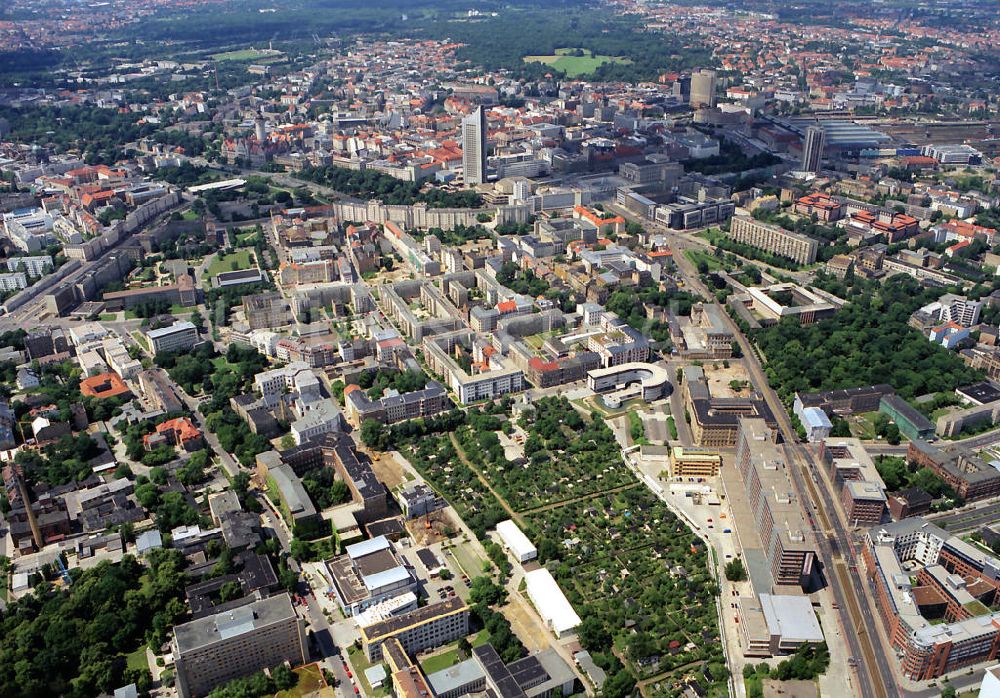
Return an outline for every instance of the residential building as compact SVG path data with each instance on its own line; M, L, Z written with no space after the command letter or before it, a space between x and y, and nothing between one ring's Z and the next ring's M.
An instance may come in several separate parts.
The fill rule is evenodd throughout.
M433 416L448 409L451 404L447 397L447 393L443 386L434 381L429 381L424 389L401 394L390 394L376 400L370 399L364 390L356 385L347 386L344 391L345 411L348 420L357 427L369 418L383 424L391 424L410 419Z
M411 483L396 492L396 497L403 515L408 519L412 519L424 516L442 507L445 503L429 486L423 483Z
M0 291L14 291L21 290L27 287L27 275L23 272L14 272L10 273L0 273Z
M268 292L260 294L245 296L243 300L243 308L247 324L251 330L281 327L292 323L293 317L290 301L277 292Z
M998 596L1000 560L929 522L916 518L910 518L873 528L868 532L862 553L865 571L874 586L876 604L902 675L914 681L928 681L977 663L996 659L1000 645L1000 614L990 610Z
M841 203L836 199L824 193L818 192L813 192L798 199L794 207L795 212L808 216L816 215L817 220L823 222L833 222L841 218L843 211Z
M798 264L805 265L815 262L819 246L818 240L801 234L785 230L781 227L761 222L749 217L735 216L730 223L730 237L737 241L772 253L790 259Z
M187 417L178 417L158 424L153 434L144 435L143 442L146 450L150 451L164 444L172 446L181 446L184 450L189 452L199 450L203 445L202 433L194 423Z
M372 469L370 461L359 458L352 439L345 435L337 433L331 433L326 435L320 443L320 458L323 465L334 469L351 491L353 502L363 505L361 511L354 514L360 524L383 519L388 513L387 491L385 486L376 476Z
M490 344L470 330L460 331L426 337L423 343L425 356L432 371L445 376L449 387L464 405L484 399L494 399L503 395L523 391L526 385L523 371L508 361ZM469 373L451 357L457 349L464 357L472 353Z
M213 688L234 679L265 669L270 669L287 662L294 666L306 663L308 655L304 622L295 613L288 593L267 598L218 614L179 625L174 629L173 653L176 663L176 676L177 688L181 698L190 698L207 695Z
M604 313L601 318L601 324L602 332L590 335L587 340L587 347L589 351L596 353L600 358L602 367L608 368L620 365L645 362L649 357L650 349L648 341L642 333L632 328L612 313Z

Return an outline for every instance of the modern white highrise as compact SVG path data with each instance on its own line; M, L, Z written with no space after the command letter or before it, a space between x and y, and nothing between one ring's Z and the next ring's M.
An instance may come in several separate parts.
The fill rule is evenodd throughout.
M709 69L703 69L693 73L691 77L690 96L689 102L691 106L695 108L704 107L714 107L716 103L715 89L716 87L716 71Z
M807 128L802 153L802 170L806 172L818 173L821 169L826 140L825 131L821 126L811 126Z
M483 184L486 180L486 168L487 146L486 142L487 128L486 116L483 107L479 106L471 113L461 120L464 179L466 185Z

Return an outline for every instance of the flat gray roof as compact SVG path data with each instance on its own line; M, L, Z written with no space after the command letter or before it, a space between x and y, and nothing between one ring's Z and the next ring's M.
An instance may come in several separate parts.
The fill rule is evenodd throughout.
M189 622L175 627L175 634L177 649L182 655L240 635L244 635L258 629L296 618L288 593L263 599L235 609Z

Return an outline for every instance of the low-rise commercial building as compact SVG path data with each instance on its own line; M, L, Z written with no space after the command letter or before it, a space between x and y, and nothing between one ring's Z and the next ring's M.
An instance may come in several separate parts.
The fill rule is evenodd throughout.
M524 579L528 596L537 611L551 631L560 638L573 632L580 624L581 620L569 602L548 570L544 567L525 573Z
M717 477L722 466L722 456L718 451L713 449L673 446L669 452L670 474L673 477L689 478L694 477L700 478Z
M394 597L416 589L417 579L393 545L384 535L345 547L345 554L327 563L338 602L345 614L351 616Z
M537 549L518 526L510 519L499 522L496 526L496 531L504 545L515 559L521 564L537 557Z
M902 398L893 394L882 397L879 404L879 411L887 415L896 424L901 434L912 440L932 438L935 432L934 424Z

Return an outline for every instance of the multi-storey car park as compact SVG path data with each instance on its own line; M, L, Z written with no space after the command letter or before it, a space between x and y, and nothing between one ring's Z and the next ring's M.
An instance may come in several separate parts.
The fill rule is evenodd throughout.
M866 537L863 557L878 609L893 648L898 652L901 674L912 680L930 680L970 665L995 659L1000 651L1000 613L994 610L1000 598L1000 560L923 519L910 518L870 529Z

